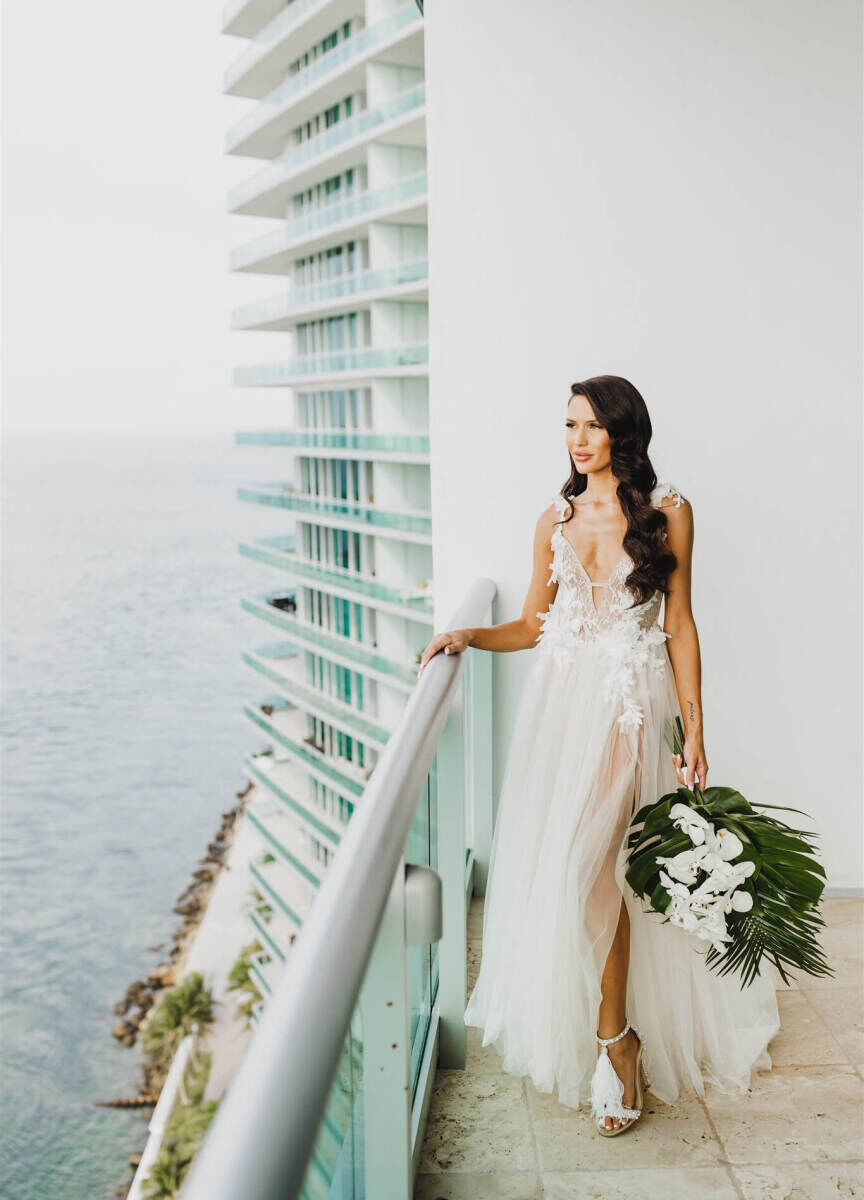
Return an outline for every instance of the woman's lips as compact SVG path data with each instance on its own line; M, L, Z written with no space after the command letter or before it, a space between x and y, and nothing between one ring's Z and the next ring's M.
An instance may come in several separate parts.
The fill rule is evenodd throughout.
M592 456L589 454L584 454L574 453L574 458L581 460L586 460Z

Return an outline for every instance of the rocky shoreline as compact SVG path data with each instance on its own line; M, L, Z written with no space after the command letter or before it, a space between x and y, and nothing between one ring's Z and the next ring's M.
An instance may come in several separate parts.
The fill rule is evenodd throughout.
M243 790L236 793L239 803L221 814L221 821L217 831L192 874L190 883L178 897L172 911L183 918L182 924L171 935L170 948L165 959L147 973L146 977L134 980L114 1007L115 1014L123 1019L113 1026L112 1035L123 1046L132 1047L145 1026L148 1014L158 1000L162 991L175 985L182 979L184 962L205 913L213 887L230 849L239 818L244 810L245 801L253 786L250 781ZM141 1065L142 1076L137 1095L93 1102L100 1107L129 1109L155 1106L168 1071L144 1060ZM141 1157L140 1152L130 1155L129 1163L133 1176ZM116 1193L117 1200L124 1200L131 1185L131 1180ZM148 948L156 952L163 950L165 943Z

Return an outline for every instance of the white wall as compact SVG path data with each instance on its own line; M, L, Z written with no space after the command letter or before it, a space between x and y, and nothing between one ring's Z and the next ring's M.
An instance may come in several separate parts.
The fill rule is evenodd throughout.
M518 616L528 583L535 518L569 473L562 421L571 381L604 372L626 376L643 392L654 422L652 457L659 476L677 484L695 507L694 611L701 638L709 783L734 783L753 799L803 808L814 816L831 889L861 888L860 403L860 16L856 0L762 0L746 5L703 0L548 0L538 5L482 0L463 5L426 0L427 85L429 89L431 418L437 626L442 629L471 577L488 573L500 586L496 621ZM495 657L497 784L530 652Z

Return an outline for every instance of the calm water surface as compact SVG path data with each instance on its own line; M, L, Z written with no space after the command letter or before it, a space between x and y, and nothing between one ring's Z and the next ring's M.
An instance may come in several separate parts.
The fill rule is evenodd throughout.
M288 477L285 450L235 446L231 432L150 432L11 434L4 439L2 806L2 1085L0 1195L7 1200L108 1200L128 1177L127 1156L144 1145L149 1109L132 1112L94 1107L93 1102L137 1091L139 1050L122 1048L111 1038L115 1004L130 982L155 965L180 919L170 911L243 781L241 758L261 742L241 716L242 701L259 696L260 686L239 659L241 649L273 638L238 607L241 594L280 585L278 573L237 554L238 540L289 530L286 516L236 501L237 483Z

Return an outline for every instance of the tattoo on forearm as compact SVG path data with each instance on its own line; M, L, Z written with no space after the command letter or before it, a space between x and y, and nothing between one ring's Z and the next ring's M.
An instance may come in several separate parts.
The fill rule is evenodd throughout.
M696 717L696 712L694 702L690 700L687 701L689 712L689 717L690 721L694 721Z

